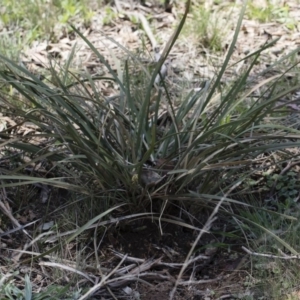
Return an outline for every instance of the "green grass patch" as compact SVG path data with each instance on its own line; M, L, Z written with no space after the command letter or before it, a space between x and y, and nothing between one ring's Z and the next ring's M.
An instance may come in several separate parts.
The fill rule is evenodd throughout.
M28 1L28 0L20 2L16 1L5 0L1 2L2 12L0 18L0 26L24 32L26 37L26 43L30 43L38 39L45 39L50 40L56 36L56 32L57 30L61 31L63 26L64 26L69 22L80 19L84 23L88 23L94 14L91 8L91 0L83 0L77 1L73 0L53 1L47 1L43 0L39 1Z
M257 20L262 23L268 23L266 22L276 21L284 24L288 29L293 30L296 28L296 20L290 16L290 6L287 4L282 5L279 1L266 1L266 3L262 5L254 2L249 2L246 14L249 18Z

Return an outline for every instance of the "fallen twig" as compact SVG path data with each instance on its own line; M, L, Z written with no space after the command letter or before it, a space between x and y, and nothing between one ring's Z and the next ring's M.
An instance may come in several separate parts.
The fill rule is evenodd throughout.
M291 259L300 259L300 256L298 255L294 255L290 256L283 253L285 255L281 256L280 256L269 254L258 253L250 250L243 246L242 245L242 249L247 253L251 255L256 256L272 258L288 260Z
M156 261L155 267L156 266L164 266L174 268L182 267L183 265L183 263L167 263L160 261ZM208 260L212 257L204 255L198 255L190 260L189 262L190 264L195 262L199 260ZM144 263L146 259L142 259L128 256L127 255L126 260L129 261L137 263ZM114 250L111 250L113 254L120 258L123 258L125 255Z

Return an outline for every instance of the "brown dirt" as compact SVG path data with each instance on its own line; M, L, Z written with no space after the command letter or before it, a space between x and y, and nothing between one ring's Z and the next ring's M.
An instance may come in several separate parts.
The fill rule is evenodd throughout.
M145 260L159 260L147 271L148 276L143 277L143 272L140 273L140 278L147 279L148 285L137 281L132 283L128 282L124 285L129 287L140 295L141 299L168 299L169 295L173 288L182 264L195 240L197 232L168 223L162 223L163 234L161 234L158 222L146 221L138 221L122 228L114 229L109 230L105 239L101 247L104 255L102 259L104 264L109 261L109 265L117 265L120 260L118 256L112 258L112 253L118 253L127 254L130 258L124 262L122 266L129 265L136 260L141 267ZM191 284L180 284L176 293L174 299L214 299L224 294L231 295L245 292L239 282L244 281L245 271L243 271L246 261L244 253L233 250L230 254L224 249L213 246L223 241L222 238L214 234L205 234L196 247L197 250L193 256L194 257L202 254L205 259L198 259L187 268L182 278L183 282L194 282ZM222 242L233 242L228 240Z
M115 6L111 6L118 16L108 25L102 25L105 17L105 10L99 9L88 27L78 20L76 26L104 57L114 70L117 70L119 63L129 55L118 46L121 45L136 55L141 51L153 56L153 49L146 33L141 27L140 22L134 23L129 19L131 15L139 14L151 16L149 23L158 45L162 51L178 23L184 8L184 3L173 5L172 12L166 12L163 7L154 1L148 6L143 6L134 1L131 6L125 1L118 1L120 7L119 11ZM220 5L210 4L211 11L216 11L219 21L226 24L222 41L223 49L218 53L212 53L201 44L201 38L194 33L189 33L185 30L176 43L169 56L171 62L169 78L187 82L200 82L214 77L217 69L222 63L226 54L226 50L232 39L240 10L240 6L233 6L229 9L221 9L225 4ZM249 20L245 16L242 27L231 63L233 64L273 39L280 38L274 46L264 51L260 58L259 63L255 66L253 76L268 66L271 62L279 59L300 45L300 36L296 27L294 31L286 29L285 24L276 21L263 24L253 20ZM104 66L91 51L84 41L63 30L57 34L58 42L54 43L48 42L37 42L29 49L24 52L24 62L28 62L28 67L35 72L42 73L41 65L47 68L49 55L58 60L65 61L68 57L71 50L76 44L76 48L73 63L82 70L87 70L93 74L102 74L107 72ZM243 69L243 62L227 70L225 80L229 80ZM298 5L292 1L289 5L292 16L296 21L299 15ZM113 87L102 86L102 91L106 96L118 93ZM187 28L193 28L190 14L186 24Z

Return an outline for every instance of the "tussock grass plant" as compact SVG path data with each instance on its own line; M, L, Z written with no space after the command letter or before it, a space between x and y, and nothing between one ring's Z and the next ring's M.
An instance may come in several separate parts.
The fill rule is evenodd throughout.
M192 19L188 21L184 30L184 34L190 36L191 39L196 37L198 42L204 49L208 49L214 51L222 51L224 44L224 40L223 38L228 30L228 23L224 20L229 17L225 15L222 9L212 12L210 7L206 7L206 6L202 4L200 5L195 5L192 9ZM228 11L228 15L230 14Z
M167 204L173 202L179 205L189 203L212 210L216 207L219 214L231 217L242 234L249 230L255 237L246 235L247 240L257 239L253 227L286 248L293 254L298 253L297 245L272 232L268 224L257 219L256 210L261 218L260 209L265 212L267 218L285 220L286 224L291 224L293 218L264 208L264 193L259 201L251 203L249 178L271 166L262 164L263 158L282 152L288 155L287 149L299 147L299 130L270 122L270 117L277 113L279 100L300 88L298 82L278 92L276 88L284 79L284 72L249 88L247 79L262 51L272 46L274 42L265 45L260 49L247 56L248 65L244 72L225 84L221 83L224 73L230 66L230 58L233 52L245 10L244 6L238 21L234 36L222 66L214 79L204 84L201 90L192 90L180 104L175 106L169 86L165 81L160 87L154 85L155 79L168 56L184 24L190 1L187 1L187 8L182 20L167 45L153 72L149 73L140 60L124 49L127 56L121 76L116 73L97 50L76 28L72 27L106 67L110 75L93 77L87 74L85 80L70 71L72 56L59 73L54 67L49 69L55 81L55 86L46 80L42 80L2 54L0 59L7 69L0 71L0 83L18 91L18 98L28 104L27 108L14 105L16 99L6 93L0 95L1 106L11 108L7 115L18 120L18 125L4 129L1 133L1 143L7 158L18 152L31 158L25 162L20 159L18 167L2 169L0 188L7 189L26 184L43 184L69 190L73 204L74 213L70 213L68 222L77 228L64 233L58 232L54 235L60 242L49 250L35 255L35 260L56 251L67 252L65 247L72 241L79 243L79 236L90 228L98 228L97 222L104 226L126 220L151 216L156 219L163 218L169 213ZM121 93L115 98L105 98L98 88L98 81L113 82ZM47 172L49 178L24 174L24 170L30 165L36 166L41 161L50 163ZM143 75L141 88L132 84L131 64L141 67ZM24 136L16 134L16 128L27 121L35 125L36 130ZM193 226L177 219L175 214L167 219L183 226ZM272 166L280 165L292 156L274 160ZM102 220L114 212L116 218L112 220ZM251 97L258 88L261 92L259 97ZM249 212L245 216L239 210ZM99 259L95 251L95 262ZM38 240L45 241L41 235Z

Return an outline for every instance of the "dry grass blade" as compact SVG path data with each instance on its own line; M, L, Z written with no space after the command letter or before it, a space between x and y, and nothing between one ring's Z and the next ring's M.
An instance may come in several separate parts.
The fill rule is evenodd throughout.
M115 274L126 258L125 256L114 269L107 275L103 275L102 279L101 280L98 284L94 285L93 288L92 288L81 297L80 296L79 300L83 300L88 299L88 297L92 295L107 283L108 279Z
M182 267L183 265L183 263L168 263L161 261L156 261L157 266L164 266L174 268ZM208 256L202 255L198 255L189 261L189 264L196 262L200 260L206 260L211 258ZM127 256L126 257L126 261L138 263L144 263L145 261L145 259L138 258ZM112 250L112 253L118 257L122 259L125 255L114 250Z
M178 276L173 289L172 290L170 294L170 300L172 300L173 299L178 285L182 277L184 272L192 260L190 259L192 255L194 252L196 246L199 242L202 236L205 232L209 232L211 227L213 223L216 219L216 215L218 212L224 201L227 196L226 193L224 196L218 203L211 214L203 227L203 228L199 233L189 252L181 269ZM229 190L227 194L230 194L231 191L239 185L242 183L240 181L233 186L231 190Z
M92 229L95 228L111 224L116 224L123 221L130 220L136 220L144 218L150 215L151 216L152 216L152 213L140 213L138 214L128 215L121 217L117 218L113 218L113 219L100 222L99 222L96 224L85 226L84 230ZM78 229L74 229L74 230L69 231L58 234L56 234L48 238L45 242L46 243L53 243L63 237L76 234ZM153 218L152 217L148 217L151 218Z
M10 209L6 206L2 200L0 200L0 209L2 210L3 214L7 216L12 222L14 226L21 229L25 235L26 234L31 240L32 238L31 236L18 221L19 220L15 219L11 213Z
M46 262L39 262L40 267L41 266L45 266L62 269L79 275L85 278L89 281L94 285L96 284L95 280L91 278L91 277L84 273L72 267L66 265L60 264L62 263Z

